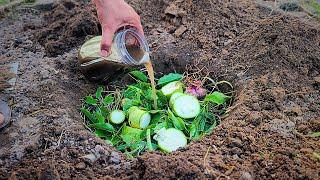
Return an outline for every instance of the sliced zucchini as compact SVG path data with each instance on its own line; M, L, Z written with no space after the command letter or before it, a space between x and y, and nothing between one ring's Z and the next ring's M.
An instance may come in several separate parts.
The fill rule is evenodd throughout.
M159 148L164 151L167 152L171 152L175 151L180 148L185 147L187 144L187 139L183 132L174 128L172 128L166 129L164 128L160 130L159 131L154 137L154 138L158 143Z
M134 106L130 108L128 112L129 114L129 123L131 127L143 129L147 127L149 125L151 118L151 116L149 112L142 110L135 106Z
M183 95L186 95L184 93L180 92L176 92L172 94L170 100L169 101L169 105L172 106L175 99Z
M193 118L199 115L200 111L200 104L197 98L191 95L187 95L183 94L185 95L181 95L172 100L171 104L171 108L176 115L182 118L186 119Z
M125 119L125 113L123 111L119 110L116 110L112 111L109 115L109 119L112 123L117 124L121 124Z
M181 92L182 94L184 85L182 82L178 81L174 81L170 83L161 88L161 92L167 97L170 98L172 94L176 92Z

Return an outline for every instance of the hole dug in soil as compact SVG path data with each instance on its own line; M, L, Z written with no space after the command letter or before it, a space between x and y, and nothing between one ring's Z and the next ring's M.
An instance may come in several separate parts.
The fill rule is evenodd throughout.
M94 94L85 97L85 102L81 110L85 120L86 127L97 136L105 140L129 157L135 157L149 151L162 151L168 153L175 151L179 148L184 148L193 140L198 140L206 135L210 135L215 128L220 124L223 118L228 117L226 111L231 105L234 93L232 84L226 81L215 81L209 77L202 77L197 73L187 74L171 73L163 76L156 80L156 96L153 96L153 90L146 74L138 70L130 72L130 76L135 79L134 83L122 82L120 87L108 85L106 90L101 85ZM154 104L155 97L157 104Z

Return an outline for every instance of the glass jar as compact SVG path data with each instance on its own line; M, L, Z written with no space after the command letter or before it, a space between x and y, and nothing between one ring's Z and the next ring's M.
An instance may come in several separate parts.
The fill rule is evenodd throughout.
M138 34L136 30L132 28L128 29L125 29L118 32L115 35L110 49L111 51L110 55L106 57L102 57L100 54L100 47L102 36L98 36L91 39L86 42L81 48L79 54L79 60L81 69L83 73L89 80L96 81L104 81L108 79L125 67L132 66L140 65L144 64L150 60L149 55L149 49L148 44L145 38Z

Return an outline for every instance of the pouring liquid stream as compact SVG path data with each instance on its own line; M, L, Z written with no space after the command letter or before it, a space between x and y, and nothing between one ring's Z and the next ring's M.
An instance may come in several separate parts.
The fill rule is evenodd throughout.
M148 73L149 78L151 83L152 91L152 95L154 103L154 109L157 109L157 98L155 84L154 76L154 72L151 60L149 58L149 60L145 65L146 68Z
M139 47L134 44L132 45L127 45L127 47L126 47L130 55L135 59L141 59L141 62L144 63L144 67L145 66L151 83L152 91L153 105L154 109L157 109L157 98L155 85L154 72L151 60L150 61L150 56L148 52L146 52Z

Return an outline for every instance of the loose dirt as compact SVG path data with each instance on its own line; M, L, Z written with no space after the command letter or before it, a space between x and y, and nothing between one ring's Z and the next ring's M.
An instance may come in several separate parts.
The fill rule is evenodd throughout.
M234 104L229 110L229 116L223 119L222 123L211 135L192 143L183 149L168 155L158 152L148 153L133 159L128 159L121 153L103 141L93 136L82 124L82 118L78 110L81 106L81 99L86 95L94 92L97 85L89 82L81 75L77 61L77 50L87 37L101 32L92 6L69 1L53 6L53 11L45 12L19 9L15 13L0 20L0 52L5 63L15 61L20 62L20 72L15 90L10 95L9 102L13 110L13 121L9 128L0 133L0 178L15 178L19 179L36 178L44 179L63 178L94 178L171 179L175 178L188 179L209 179L213 178L236 179L319 179L320 162L312 153L320 151L319 138L309 137L310 133L320 131L320 58L320 24L312 19L293 17L246 0L238 1L225 1L221 0L199 1L130 0L129 2L141 15L146 35L151 46L156 76L175 71L193 73L210 76L215 80L228 80L235 85L236 95ZM120 85L128 81L128 75L120 75L113 85Z

